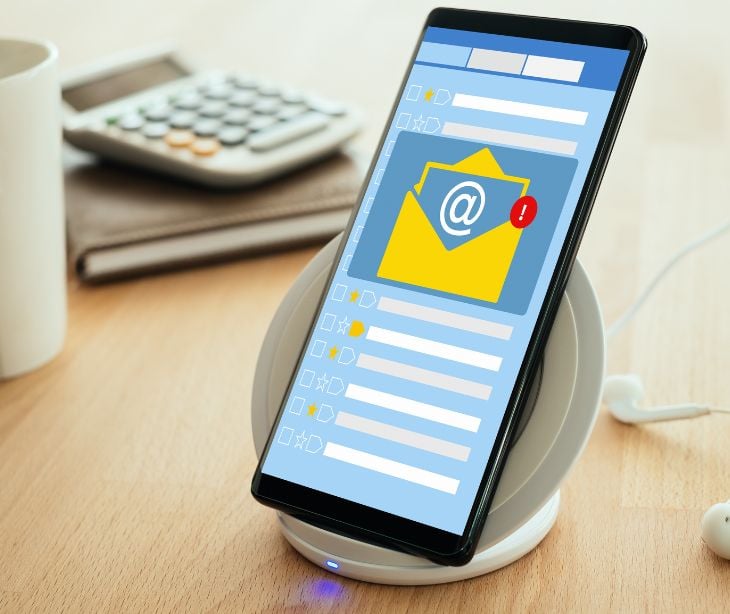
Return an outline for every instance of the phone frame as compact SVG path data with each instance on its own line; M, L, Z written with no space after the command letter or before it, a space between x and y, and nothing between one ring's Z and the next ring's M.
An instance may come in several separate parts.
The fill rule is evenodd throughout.
M490 507L515 429L527 401L531 382L534 377L570 274L605 169L646 49L646 39L637 29L627 26L458 9L436 8L429 14L410 59L380 140L344 235L348 238L368 186L426 30L430 26L628 50L629 55L601 134L564 243L562 247L488 462L463 533L458 535L263 473L262 467L299 369L346 243L344 238L339 248L303 348L252 481L251 492L257 500L311 524L345 536L424 557L442 565L462 565L467 563L473 556Z

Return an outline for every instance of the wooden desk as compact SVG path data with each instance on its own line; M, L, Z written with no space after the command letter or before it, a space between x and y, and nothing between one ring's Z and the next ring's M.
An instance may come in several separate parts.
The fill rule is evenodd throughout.
M69 280L70 320L66 349L56 361L32 375L0 384L0 609L7 611L390 611L727 611L730 603L730 566L703 548L697 526L708 505L730 497L730 420L721 417L637 428L621 426L602 413L588 448L565 485L562 510L556 527L535 551L517 563L482 579L431 588L396 588L367 585L326 574L297 556L277 532L272 512L255 504L247 492L255 461L249 425L249 397L257 351L275 307L314 249L89 289ZM703 6L700 20L691 2L652 6L626 1L599 6L563 1L551 4L552 14L635 23L650 36L650 51L581 252L611 322L672 250L728 215L730 133L727 8ZM415 2L374 5L365 2L245 3L220 0L106 3L75 1L6 5L2 19L6 32L51 38L59 44L65 67L126 47L166 38L176 39L204 65L244 66L363 103L371 119L359 144L369 150L374 146L426 9ZM682 263L610 350L610 372L638 371L645 378L649 404L693 399L730 405L730 282L727 271L730 241L725 237ZM494 8L539 12L542 2L496 3Z

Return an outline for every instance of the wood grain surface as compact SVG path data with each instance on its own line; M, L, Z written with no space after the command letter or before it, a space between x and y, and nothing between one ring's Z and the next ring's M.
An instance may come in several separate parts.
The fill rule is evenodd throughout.
M93 288L69 278L70 322L63 355L33 374L0 384L0 610L7 612L206 612L356 611L361 612L525 611L630 612L727 612L730 608L730 563L713 556L701 543L698 526L705 508L730 496L730 419L719 417L635 428L617 424L603 410L586 452L564 485L562 510L555 528L533 553L488 577L438 587L383 587L337 578L302 560L277 533L273 512L254 503L248 492L255 461L249 423L251 383L258 349L275 307L315 250L310 249ZM493 1L489 9L630 23L644 30L650 41L648 58L613 155L580 256L598 290L608 322L613 321L674 249L730 215L730 39L726 38L727 4L695 1L586 3L563 0L551 3ZM165 39L174 41L202 66L244 68L359 103L369 119L358 144L367 153L375 146L429 2L325 2L144 1L38 0L3 5L3 33L48 38L59 44L64 69L115 51ZM609 350L609 372L638 371L645 380L648 404L693 400L730 406L730 275L730 239L724 237L683 261Z

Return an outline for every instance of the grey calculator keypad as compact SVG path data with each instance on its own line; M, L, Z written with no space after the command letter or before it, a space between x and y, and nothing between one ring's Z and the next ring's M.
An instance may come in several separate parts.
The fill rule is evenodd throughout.
M171 95L168 101L156 101L141 109L122 115L116 123L122 129L129 132L138 131L149 139L161 139L171 130L191 130L197 137L217 139L225 147L244 146L254 152L261 152L276 148L326 127L333 117L347 112L343 104L321 98L309 97L294 88L285 88L244 75L230 75L197 86L187 87Z

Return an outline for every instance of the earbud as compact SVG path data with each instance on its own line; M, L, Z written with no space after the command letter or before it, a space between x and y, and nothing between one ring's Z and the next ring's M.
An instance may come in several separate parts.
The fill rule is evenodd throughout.
M723 558L730 559L730 501L713 505L704 515L701 524L702 539L705 543L714 553Z
M630 424L691 418L715 412L730 412L728 409L712 408L706 405L694 404L687 404L659 407L647 409L639 407L638 403L644 398L644 390L640 377L634 374L609 376L605 381L604 386L603 399L614 417L621 422Z

